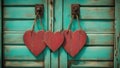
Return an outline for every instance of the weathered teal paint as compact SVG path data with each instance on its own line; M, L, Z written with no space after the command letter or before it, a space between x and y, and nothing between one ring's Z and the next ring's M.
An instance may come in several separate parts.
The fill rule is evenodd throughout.
M46 68L50 68L51 64L50 63L51 59L50 55L51 57L50 53L50 49L47 47L44 53L44 67Z
M44 60L43 57L44 59L43 53L38 56L37 57L32 54L27 48L25 45L20 45L22 46L17 45L15 46L5 45L4 49L5 47L4 55L5 53L5 59L8 60L6 59L11 60L16 60L14 59L19 60Z
M53 24L54 24L53 30L56 31L63 30L61 29L66 30L68 27L69 22L70 24L71 10L71 4L79 4L83 7L80 7L80 24L84 31L85 30L87 32L88 38L87 43L85 46L79 53L76 57L72 58L70 57L62 47L58 50L55 52L51 52L49 48L48 47L44 50L42 54L37 57L34 56L26 47L23 42L23 34L24 32L32 27L34 16L35 18L34 11L34 5L37 4L44 4L45 8L45 12L44 17L42 22L43 22L45 30L49 30L50 28L50 23L49 25L50 20L48 19L52 18L50 16L49 4L48 3L49 0L4 0L4 17L5 19L3 23L4 23L4 46L5 50L4 55L5 53L6 64L5 64L7 68L20 67L25 67L36 68L34 67L45 68L69 68L67 67L74 68L85 68L92 67L96 68L100 67L103 68L107 67L109 68L113 68L113 57L114 59L113 50L114 52L113 46L116 41L115 42L114 38L116 35L114 29L115 25L114 14L115 13L114 8L114 0L54 0L55 2L54 14L55 20ZM76 20L74 20L72 25L71 30L74 31L78 29L78 25ZM39 21L37 21L37 25L40 27ZM117 22L117 27L118 28L119 28L118 25L119 26ZM35 30L38 30L36 27Z
M83 61L83 63L84 63L89 60L96 61L96 63L102 60L109 61L109 60L113 62L113 46L105 46L108 45L114 45L114 32L115 34L114 29L114 7L111 7L114 6L114 2L113 5L108 7L101 7L101 5L98 6L100 7L96 7L96 5L92 4L93 5L84 4L86 5L81 4L82 1L84 2L85 0L64 0L64 12L63 17L64 21L63 26L66 30L67 29L70 22L71 16L71 4L80 4L80 25L84 31L85 30L87 32L88 38L87 45L97 45L95 46L85 46L79 53L76 57L72 58L68 55L69 60L68 64L70 68L85 68L92 67L90 68L94 67L97 68L101 66L102 68L106 67L105 64L99 66L99 65L96 66L89 63L90 65L86 66L88 65L83 66L78 63L75 64L77 65L71 65L72 61ZM73 20L72 26L71 29L73 31L78 30L78 27L77 20ZM112 34L112 41L105 42L106 37ZM112 25L110 27L113 29L109 29L110 31L110 32L106 30L104 30L110 26L106 24L110 23L108 24L110 24L111 21L112 23ZM112 67L111 68L114 66L111 64L106 65L111 67L108 68ZM109 59L104 55L109 55ZM108 49L112 50L108 52ZM95 7L90 7L90 6L94 6ZM104 1L102 3L106 1L104 0ZM113 44L110 44L111 42ZM99 1L101 0L96 0ZM93 42L92 40L93 37ZM104 46L101 45L106 45ZM100 62L103 63L105 62ZM110 36L109 38L110 39ZM104 42L101 42L102 41ZM107 51L104 51L105 50ZM96 57L98 58L95 58Z
M100 67L101 68L105 68L103 67L109 68L113 68L113 62L109 61L103 61L105 62L101 61L71 61L71 66L70 64L71 68L80 68L84 67L89 68L90 66L96 68L94 67L99 68Z
M113 24L114 26L114 21L108 20L99 20L101 21L97 20L80 20L81 26L87 33L99 33L97 34L102 33L114 33L114 29ZM11 20L9 21L4 21L4 30L7 31L17 31L17 32L21 31L25 31L31 29L33 22L33 20ZM73 30L77 29L77 24L77 22L72 24L74 25L75 27L76 26L75 28L74 26L74 29ZM58 26L54 26L56 27L60 27L60 25ZM67 25L66 28L64 29L67 29ZM100 29L95 29L98 28ZM43 21L44 23L44 20Z
M43 52L43 53L36 57L24 46L26 45L20 45L20 46L16 44L15 45L15 49L14 46L12 46L10 47L14 47L12 48L16 50L12 50L10 49L9 51L9 46L8 48L6 44L5 46L5 50L12 52L8 54L6 53L8 52L3 53L6 55L5 58L7 60L7 59L11 61L7 61L5 62L8 62L4 65L7 65L5 66L9 68L10 67L33 67L33 68L37 66L33 66L37 63L33 63L35 64L32 66L28 65L30 64L32 65L32 63L25 63L29 61L29 60L34 62L35 61L41 61L42 64L39 64L37 67L41 68L45 67L48 68L49 64L50 66L49 59L50 61L49 54L49 50L47 47ZM9 16L4 17L6 16L3 17L9 19L14 19L13 21L18 21L18 20L15 20L18 19L33 19L35 18L35 14L34 11L35 11L34 7L4 7L4 14L6 14ZM17 35L18 34L22 32L22 34L23 35L24 32L27 30L31 29L33 24L33 20L31 20L31 21L30 23L29 20L28 21L29 23L28 23L29 25L28 27L27 24L19 26L16 26L17 27L12 29L16 29L14 30L9 30L12 31L19 31L17 32L16 33ZM41 4L45 5L44 6L44 16L42 18L42 22L44 26L45 32L47 29L47 3L46 5L47 1L48 0L38 0L40 1L36 3ZM38 27L36 26L40 27L41 30L41 26L39 20L37 20L37 25L36 23L35 31L36 31L40 30L36 28ZM26 25L28 29L24 28L27 29L23 32L23 30L16 30L17 29L21 29L25 27ZM26 23L27 20L19 20L19 21L25 21L24 22L20 22L24 24L25 23ZM23 36L17 37L16 38L16 39L20 38L22 41ZM15 62L10 60L12 60L18 60L14 63ZM5 2L4 0L4 4L6 2L10 2L7 0ZM11 27L9 28L16 27L14 26L9 26ZM19 60L20 60L24 61L20 63ZM31 4L30 3L29 1L27 2L25 3L27 3ZM10 10L9 12L5 12L8 10ZM8 15L10 14L8 13L14 14L12 15ZM15 9L18 8L18 11ZM20 11L21 11L22 9L22 12L17 12ZM17 2L19 1L15 1L13 2ZM14 34L14 33L10 33L10 34ZM20 24L15 24L18 25ZM12 41L15 42L17 41ZM18 65L13 65L16 64ZM20 41L19 39L18 41ZM20 44L19 42L18 44ZM20 65L21 64L23 65ZM25 64L27 65L24 65Z
M62 8L62 0L61 1L53 0L53 5L52 5L53 7L51 7L51 5L49 0L49 7L48 8L49 9L49 31L52 28L52 30L53 32L60 31L62 29L62 9L61 8ZM51 68L58 68L59 65L59 50L56 51L56 52L53 52L51 51ZM51 11L52 10L52 8L55 9L53 11ZM52 24L52 27L51 27L51 24ZM51 15L53 13L53 15ZM55 10L55 11L54 11ZM59 13L59 14L58 14ZM52 21L51 21L52 20Z
M100 5L105 6L103 5L107 6L106 5L110 6L114 5L114 0L95 0L97 1L93 0L78 0L74 1L68 0L68 2L71 1L73 3L78 3L78 2L82 5L89 5L100 6L98 5L102 6ZM35 0L37 1L31 0L25 0L27 1L23 0L18 0L20 1L16 0L4 0L4 5L32 5L39 4L45 0Z
M39 68L43 68L44 67L44 63L41 61L28 61L30 62L26 61L18 61L20 62L16 61L12 61L14 62L8 61L7 60L5 65L8 67L20 67L25 68L23 67L32 68L30 67Z
M113 60L113 48L108 46L103 46L105 47L101 46L89 47L91 46L87 47L85 47L81 50L83 51L80 51L76 57L72 58L68 55L68 60L72 60L70 59L75 60ZM43 60L44 55L43 57L42 53L40 56L36 57L25 47L27 46L18 46L20 45L13 46L5 45L5 59L11 60L9 59L13 60L12 59L16 60L14 59L19 60ZM98 53L99 50L100 53Z
M59 60L60 64L60 68L68 68L68 61L67 52L63 49L65 48L61 47L59 53L60 58L59 56L60 62Z
M112 7L81 7L80 9L81 19L114 19L114 11L113 10L115 9ZM35 17L34 11L34 7L16 7L18 8L14 7L5 7L4 12L4 17L7 18L13 18L18 19L19 18L26 19L30 19ZM63 15L66 16L70 18L71 10L70 11L71 6L70 8L71 4L72 3L66 2L65 1L66 5L66 6L63 7L65 8L64 13L67 13ZM70 19L66 20L68 22L71 20L68 20ZM111 10L112 12L110 12ZM18 14L19 12L19 16Z
M55 16L54 14L55 18L55 21L53 22L54 26L54 31L57 32L55 31L59 31L63 30L63 26L62 28L63 24L63 8L62 10L63 6L63 0L57 1L59 0L54 0L55 6L54 5L55 13L54 11ZM56 59L58 63L58 66L57 67L53 67L56 66L56 63L54 59L53 58L53 61L51 57L52 62L55 62L53 63L51 68L67 68L67 57L66 53L62 47L60 48L59 48L58 52L57 59Z
M41 4L46 3L47 0L35 0L37 1L31 0L4 0L4 5L30 5Z
M114 42L113 38L114 40L114 34L87 34L88 36L87 45L112 45L114 44L113 40ZM10 31L12 32L5 32L4 37L4 41L5 39L4 44L24 44L23 39L23 34L19 33L19 35L16 31L14 32ZM17 33L17 34L16 35L16 33Z
M114 68L120 68L120 0L115 0L115 25L116 23L115 27L116 31L115 29L115 40L116 40L114 48Z
M89 45L89 47L85 47L78 53L76 57L73 58L69 56L68 55L69 59L70 60L113 60L113 47L105 46L106 47L100 46L90 47ZM99 53L98 54L98 52L99 52Z

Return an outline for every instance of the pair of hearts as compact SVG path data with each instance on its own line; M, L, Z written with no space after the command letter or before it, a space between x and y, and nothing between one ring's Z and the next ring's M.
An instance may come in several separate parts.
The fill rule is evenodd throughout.
M24 42L25 44L32 53L36 56L37 56L45 49L46 45L53 51L56 51L62 44L64 40L64 37L62 33L60 32L56 32L54 33L50 31L44 32L43 30L41 31L35 32L31 30L27 31L26 31L24 35Z
M36 56L37 56L45 49L46 45L53 51L55 51L63 44L64 49L73 57L79 52L86 42L86 40L87 36L85 32L81 30L76 30L78 31L73 32L69 30L66 30L62 32L64 33L58 32L56 32L54 33L50 31L44 32L43 30L41 31L36 32L29 30L30 31L26 31L24 35L24 42L30 51Z

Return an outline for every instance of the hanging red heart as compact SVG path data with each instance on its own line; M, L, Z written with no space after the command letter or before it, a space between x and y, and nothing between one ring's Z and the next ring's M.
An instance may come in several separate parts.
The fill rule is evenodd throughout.
M64 49L73 57L82 49L86 42L87 35L86 34L83 30L78 30L72 33L72 31L68 30L66 30L63 32L64 34L65 39L64 44Z
M37 56L44 50L46 46L43 40L43 37L45 32L43 30L41 31L35 32L31 30L27 31L26 31L24 35L24 42L30 51L36 56Z
M44 40L46 44L52 51L56 51L62 44L64 40L64 36L63 35L61 32L54 32L56 33L49 31L47 31L44 35Z

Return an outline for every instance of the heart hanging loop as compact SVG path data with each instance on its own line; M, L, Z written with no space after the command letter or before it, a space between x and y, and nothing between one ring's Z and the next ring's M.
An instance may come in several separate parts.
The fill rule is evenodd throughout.
M39 14L37 13L36 17L35 16L34 22L32 27L32 31L31 31L31 39L34 39L33 34L34 33L34 29L37 22L37 19L40 19L40 25L41 25L43 31L44 29L42 24L42 19L41 19L41 16L39 16ZM31 42L31 46L33 47L33 42ZM37 26L38 27L38 26ZM38 29L39 29L39 28Z
M38 13L36 13L36 18L35 16L34 22L32 28L32 30L29 30L25 32L23 38L24 36L24 42L28 49L36 56L37 56L41 53L43 53L41 52L45 49L46 45L43 40L44 40L44 32L45 34L44 30L40 30L41 31L35 32L34 29L38 18L39 20L40 18L40 24L42 28L43 29L42 20L41 16L38 15ZM38 27L38 26L37 25L37 27Z
M68 27L68 29L69 31L72 24L74 16L73 14L72 17L70 21L70 23Z
M37 19L37 15L34 20L34 22L32 28L31 36L32 36L36 23Z
M81 31L82 29L80 25L79 16L77 14L75 17L77 18L78 26ZM70 23L68 27L68 29L69 31L72 24L74 18L74 15L72 15L72 17L70 21Z
M40 24L42 28L43 31L44 29L44 27L42 23L42 17L38 18L40 19Z
M39 13L38 11L36 14L36 19L39 19L40 20L40 24L42 28L43 31L44 29L44 27L42 23L42 17Z
M80 25L80 20L78 15L76 15L77 20L78 22L78 26L81 31L82 29Z
M86 42L87 36L85 32L86 31L83 31L80 25L79 16L77 15L72 15L72 17L70 21L70 23L68 27L68 30L66 30L63 32L65 39L63 46L64 48L67 52L67 53L73 57L77 55L79 52L84 46ZM69 30L71 25L73 21L73 19L77 19L77 23L78 23L79 30L77 30L73 32L70 30Z
M40 20L40 24L42 28L43 31L44 29L44 27L42 23L42 17L37 14L34 20L34 22L32 28L32 33L34 30L35 26L37 22L37 18L38 19ZM39 27L38 29L40 30ZM38 26L37 25L37 27L38 27Z

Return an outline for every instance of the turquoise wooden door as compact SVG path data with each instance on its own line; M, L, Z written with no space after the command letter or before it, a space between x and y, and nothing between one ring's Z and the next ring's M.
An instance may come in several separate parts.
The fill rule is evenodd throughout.
M48 17L46 16L48 16L47 9L47 0L4 0L4 50L5 62L5 66L8 68L12 67L10 68L16 67L14 68L25 67L40 68L47 67L45 68L49 68L50 64L50 51L47 47L42 54L37 57L34 56L27 48L24 44L23 39L23 35L25 31L31 29L34 21L35 15L34 11L36 10L34 8L35 4L43 4L44 6L44 16L42 21L44 26L44 29L47 30L47 21ZM39 20L37 21L37 25L40 25ZM35 30L38 30L36 27Z
M115 40L115 14L115 1L113 0L54 0L54 15L53 30L54 32L67 29L70 22L71 16L71 5L74 4L80 4L80 23L83 30L87 32L88 37L87 42L83 49L78 53L78 55L73 58L69 56L63 48L64 47L60 47L56 52L52 52L48 47L43 51L44 52L37 57L36 57L28 50L23 41L23 35L25 31L31 29L35 15L34 12L34 8L35 4L44 4L45 11L44 14L42 21L44 26L44 28L46 31L50 29L51 16L50 15L51 11L50 10L50 5L49 0L2 0L4 1L3 6L4 4L4 8L3 25L4 30L3 31L4 35L3 36L4 40L3 45L4 51L4 55L5 67L8 68L94 68L113 68L114 66L114 60L113 62L114 56L114 46L116 41ZM76 20L74 20L72 24L71 30L73 31L78 30L78 25ZM38 19L37 24L40 28L39 20ZM34 29L38 30L37 28Z
M69 67L74 68L87 68L91 67L91 68L95 67L96 68L100 67L103 68L107 67L109 68L113 68L113 55L114 35L114 5L113 0L95 0L97 1L91 0L64 0L63 24L63 28L66 29L67 29L67 25L69 24L71 16L70 17L71 11L71 4L80 4L80 22L82 29L86 31L88 36L87 44L85 46L78 54L77 56L73 58L68 55L67 60L68 65L69 63ZM74 31L78 29L78 25L76 20L75 19L71 28L72 31Z

